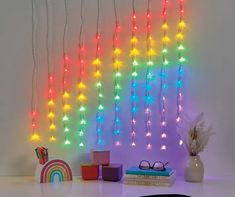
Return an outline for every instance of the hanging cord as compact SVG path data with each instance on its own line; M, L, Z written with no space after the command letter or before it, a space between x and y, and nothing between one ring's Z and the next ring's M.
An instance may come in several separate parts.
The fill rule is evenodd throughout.
M100 34L99 30L100 22L100 0L97 0L97 14L96 29L96 39L98 40L96 44L96 57L99 57L100 53L99 55L99 50L98 50L100 43Z
M135 12L135 0L132 0L132 8L134 14Z
M65 44L66 40L65 42L66 38L65 40L67 32L68 20L68 0L64 0L65 15L65 21L63 35L63 56L65 60L66 52L66 48Z
M31 99L31 110L33 111L35 110L37 105L36 102L35 92L37 92L37 76L36 78L37 72L37 67L36 54L36 50L35 46L36 42L35 39L35 35L37 30L37 26L35 22L35 4L34 0L31 1L32 11L32 33L31 37L32 41L31 40L32 46L32 54L33 62L32 79L32 87L31 94L32 92Z
M79 36L79 43L78 44L80 48L83 43L82 38L84 31L84 0L81 0L80 16L81 22Z
M46 48L47 58L48 74L50 74L54 76L55 71L55 67L53 62L52 64L50 57L51 57L50 44L49 45L50 39L50 31L51 33L50 25L51 19L49 13L49 0L46 0Z
M96 33L99 33L100 17L100 0L97 0L97 16L96 29Z
M47 61L48 73L48 77L49 77L51 72L50 67L50 57L49 42L49 34L50 30L49 27L50 29L49 20L50 22L49 15L48 0L46 0L46 53Z
M119 22L117 12L118 12L116 4L116 0L113 0L114 6L115 22L116 26L120 23Z

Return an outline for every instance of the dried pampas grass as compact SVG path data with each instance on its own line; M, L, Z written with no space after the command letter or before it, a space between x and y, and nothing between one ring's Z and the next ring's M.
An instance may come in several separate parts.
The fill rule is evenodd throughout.
M184 145L185 145L190 155L191 156L195 156L204 151L205 148L208 143L210 136L213 134L212 129L211 127L207 127L205 124L204 118L204 114L202 113L195 118L195 120L191 121L188 122L187 131L182 137L181 135L183 142L184 140Z

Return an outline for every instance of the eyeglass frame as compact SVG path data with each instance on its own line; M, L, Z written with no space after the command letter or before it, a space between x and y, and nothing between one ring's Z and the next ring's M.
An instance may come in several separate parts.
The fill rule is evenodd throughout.
M164 163L160 161L155 161L151 167L151 165L149 161L147 160L141 160L139 164L139 169L143 170L147 170L151 169L155 171L165 171L166 170L165 166L168 165L169 162ZM162 164L162 168L161 169L156 167L155 169L154 167L156 163L158 163ZM142 162L146 162L147 163L149 167L147 168L143 167L141 164Z

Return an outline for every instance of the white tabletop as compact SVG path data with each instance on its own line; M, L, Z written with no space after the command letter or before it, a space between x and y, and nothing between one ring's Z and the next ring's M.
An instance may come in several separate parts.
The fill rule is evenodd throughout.
M168 193L186 194L195 197L226 197L235 196L235 178L231 177L220 177L206 178L203 183L189 183L185 182L181 179L177 179L176 183L171 187L164 187L142 186L135 186L125 185L121 182L105 182L101 180L97 181L83 181L76 177L74 178L73 182L69 182L48 184L40 184L35 182L33 177L0 177L0 196L3 197L68 197L135 197L143 195L163 194Z

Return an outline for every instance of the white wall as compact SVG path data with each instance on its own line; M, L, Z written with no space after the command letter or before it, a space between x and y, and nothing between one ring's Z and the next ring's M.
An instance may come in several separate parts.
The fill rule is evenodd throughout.
M206 175L224 175L233 173L232 168L235 164L235 129L234 102L235 98L233 76L235 72L234 59L235 52L234 48L235 44L235 15L234 11L235 1L229 0L209 0L205 1L199 0L187 1L186 13L188 26L187 31L188 65L185 90L187 99L186 110L190 115L204 111L208 122L213 125L215 134L212 138L205 152L201 155L206 167ZM31 89L30 81L32 68L31 47L31 7L30 0L0 0L0 159L0 175L33 175L36 160L34 149L37 145L28 141L30 131L28 118ZM92 66L88 67L89 99L89 116L90 124L88 132L87 149L79 150L75 143L76 136L73 145L69 148L65 148L62 144L63 135L59 130L60 140L56 145L47 144L46 93L45 37L45 1L38 1L37 5L39 12L39 27L38 42L40 73L40 85L39 92L41 96L40 102L41 118L39 131L43 133L44 140L39 145L49 146L50 154L67 159L72 165L74 173L78 174L80 161L88 161L88 151L93 147L95 135L94 126L94 117L95 95L93 85L94 81L91 77ZM159 135L158 130L159 118L157 112L157 103L155 103L154 121L154 149L150 152L145 151L144 142L139 134L138 140L141 144L133 151L128 144L129 120L124 115L129 112L129 103L128 99L122 102L123 114L123 131L125 138L123 148L111 148L113 162L123 162L127 166L136 164L140 159L161 160L169 160L174 167L182 174L186 155L185 151L176 146L177 136L174 129L174 125L168 127L172 131L169 144L169 151L166 155L159 152ZM112 92L111 63L111 37L113 22L112 1L102 0L102 32L105 38L103 44L105 51L104 67L108 72L104 74L106 100L105 105L107 105L105 130L107 134L107 140L111 141L112 101L111 96ZM61 58L61 38L64 19L63 0L50 0L53 13L53 60L57 66L58 85L57 89L58 99L60 95ZM69 30L69 51L72 58L76 59L76 45L79 21L79 0L71 0ZM93 57L94 52L92 36L95 34L96 0L86 0L86 38L89 52L88 61ZM130 35L130 26L129 22L131 7L129 1L120 0L121 16L121 22L123 22L123 41L124 53L128 54L129 47L128 42ZM153 1L155 35L158 40L161 33L159 29L161 21L159 21L160 1ZM143 18L146 7L146 1L136 0L139 13ZM175 25L175 15L174 7L175 1L170 1L171 19L171 25ZM172 112L174 97L170 98L171 108L169 119L172 124L173 117ZM125 58L126 65L123 69L128 73L130 69L127 56ZM169 82L171 91L170 96L174 95L174 82ZM130 88L124 88L123 95L128 98ZM128 87L129 81L128 74L122 82ZM159 80L154 83L154 89L158 90ZM144 29L140 32L140 36L144 41ZM175 26L171 30L170 37L174 36ZM143 124L139 124L140 131L143 135ZM143 75L139 86L144 87ZM169 72L174 73L174 65L173 64ZM144 27L144 19L140 24ZM170 60L174 61L174 54ZM157 40L158 50L160 44ZM174 43L171 47L173 53ZM138 122L142 121L141 115ZM157 97L157 91L153 94ZM73 84L76 80L72 78ZM60 110L58 106L57 115ZM160 70L156 69L156 73ZM140 95L144 92L140 91Z

